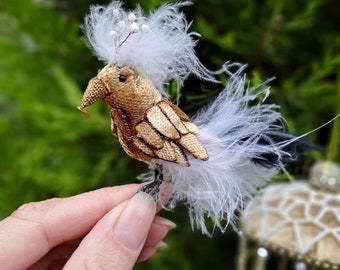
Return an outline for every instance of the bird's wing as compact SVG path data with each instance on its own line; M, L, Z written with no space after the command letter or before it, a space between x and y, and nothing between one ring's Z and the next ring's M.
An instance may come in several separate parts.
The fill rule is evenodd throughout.
M196 158L203 160L208 160L208 155L206 149L195 135L198 131L198 129L194 124L190 123L187 115L169 100L164 97L161 101L146 111L145 118L143 121L136 125L137 136L134 140L134 144L143 152L148 155L160 159L185 165L189 165L186 155L183 150L184 149Z
M110 112L111 120L111 128L112 136L116 138L118 137L117 132L117 128L118 128L114 120L115 114L116 113L115 109L111 108Z

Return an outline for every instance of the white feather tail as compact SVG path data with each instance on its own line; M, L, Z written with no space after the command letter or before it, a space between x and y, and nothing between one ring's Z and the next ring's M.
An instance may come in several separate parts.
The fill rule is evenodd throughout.
M276 111L277 105L266 105L262 103L253 106L249 105L261 94L269 95L269 88L259 92L259 88L265 84L249 90L246 83L246 77L242 73L245 67L238 64L224 66L225 71L229 77L227 86L221 94L208 106L197 114L192 120L200 129L199 138L208 151L209 157L207 161L198 160L188 155L190 166L186 167L166 162L163 165L165 177L173 183L173 197L169 207L173 207L179 202L185 202L188 207L192 226L197 225L201 228L203 233L210 234L205 224L205 218L209 217L220 230L224 231L229 223L234 224L235 218L235 211L242 209L245 200L249 199L256 190L277 173L279 167L283 168L283 163L288 159L294 158L294 151L287 150L288 142L293 141L294 136L284 132L283 119L280 113ZM238 71L234 73L229 70L236 67Z

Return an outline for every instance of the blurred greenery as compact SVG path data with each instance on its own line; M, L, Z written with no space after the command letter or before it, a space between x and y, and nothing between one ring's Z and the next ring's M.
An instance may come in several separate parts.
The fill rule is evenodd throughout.
M105 4L109 1L73 0L13 0L0 2L0 217L6 216L23 203L55 197L69 196L104 186L135 182L135 177L146 170L146 166L127 157L116 140L111 137L109 116L104 104L97 103L89 109L92 118L86 118L76 110L88 81L101 66L83 40L80 25L89 5L97 3ZM300 135L330 120L340 109L340 2L335 0L288 0L284 1L266 0L261 1L235 0L202 0L184 9L188 19L193 20L192 29L203 35L196 50L203 63L212 69L219 69L226 60L248 63L247 73L254 84L273 76L278 77L272 83L272 93L268 101L279 104L291 131ZM178 224L178 228L165 239L170 247L145 263L137 265L135 269L233 269L237 247L235 233L229 231L223 235L216 232L213 238L202 236L200 232L191 230L185 207L177 207L176 212L162 212ZM339 162L340 120L311 134L308 138L322 147L331 146L328 151L317 153L313 152L302 156L297 164L289 167L290 172L297 177L306 177L311 163L318 159L329 158ZM185 83L181 99L181 107L190 114L205 104L221 90L191 78ZM147 11L165 2L161 0L141 1L142 8ZM134 7L137 1L127 0L126 7Z

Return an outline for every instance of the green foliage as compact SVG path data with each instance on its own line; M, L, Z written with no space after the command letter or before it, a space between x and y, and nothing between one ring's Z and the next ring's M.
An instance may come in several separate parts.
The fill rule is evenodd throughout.
M215 63L217 67L227 60L237 61L247 63L249 73L257 72L264 79L269 77L276 76L276 80L271 83L273 87L271 101L280 104L284 115L288 118L291 129L296 132L301 133L306 132L320 125L335 115L335 105L334 98L336 94L335 78L340 66L340 57L339 53L340 39L338 33L339 13L338 15L339 5L336 1L324 1L320 0L308 1L266 1L262 2L258 1L226 1L206 0L204 4L195 6L195 26L202 35L203 44L201 46L205 55L209 59L208 63ZM311 136L319 142L325 143L323 134L317 139L318 133ZM297 113L302 114L300 118L295 117ZM291 123L290 118L295 118Z
M91 118L87 119L75 109L80 102L82 94L80 85L85 86L87 80L97 71L90 52L79 36L79 23L62 17L49 8L26 1L13 1L9 1L0 15L1 27L0 54L3 56L0 61L0 120L1 154L0 170L1 186L0 199L1 203L0 210L1 215L7 215L22 203L57 196L67 196L99 187L121 183L123 179L132 181L138 170L126 172L125 168L134 161L126 158L119 145L110 135L110 121L105 106L94 106L91 111Z
M68 196L104 186L132 182L139 173L147 170L144 165L127 157L116 140L112 139L110 133L110 121L106 107L102 104L96 104L89 109L91 117L86 118L76 110L88 80L102 67L86 46L79 27L91 1L56 1L11 0L0 2L0 216L6 216L24 202L40 200L56 196ZM248 73L253 85L273 76L278 77L272 83L272 94L268 101L279 104L291 130L295 133L302 134L326 122L340 111L340 53L339 17L340 3L335 0L274 1L220 0L201 0L183 10L193 22L192 28L203 36L196 49L202 61L212 69L219 69L226 60L248 63ZM236 247L234 234L230 232L224 235L216 234L212 239L191 231L185 207L179 207L174 213L163 213L178 223L178 229L167 237L169 249L158 254L149 262L136 266L136 269L232 269ZM188 113L192 113L212 99L221 89L191 78L184 83L180 104ZM310 135L310 139L322 146L330 145L328 157L340 161L339 151L340 133L339 120L333 124L332 137L330 125ZM301 158L298 164L288 169L293 175L306 176L311 161L327 157L325 153L312 153ZM139 3L145 11L166 2L164 0L152 0ZM136 1L128 0L126 6L134 7ZM172 96L177 92L173 83L170 87Z

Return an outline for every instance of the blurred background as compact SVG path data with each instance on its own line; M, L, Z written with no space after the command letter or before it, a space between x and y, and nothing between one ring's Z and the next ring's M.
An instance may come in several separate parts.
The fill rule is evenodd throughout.
M80 0L13 0L0 2L0 218L5 217L23 203L55 197L65 197L106 186L136 182L136 177L148 169L143 163L130 159L123 151L118 142L111 137L110 120L107 108L100 102L88 108L92 118L86 118L76 109L89 79L103 66L87 46L80 27L90 4L108 4L110 1ZM268 102L279 104L290 130L296 134L302 134L323 124L340 112L340 2L336 0L288 0L284 1L268 0L259 1L239 0L200 0L182 10L193 23L191 29L203 35L197 47L197 53L204 64L213 70L218 70L225 61L248 63L247 73L252 86L266 79L275 76ZM237 251L237 235L231 230L224 234L215 232L213 239L203 235L197 229L192 232L186 210L183 205L172 212L161 213L178 224L178 228L167 236L168 249L159 253L148 262L138 265L135 269L234 269ZM306 178L311 164L320 159L329 159L339 162L340 131L339 120L309 135L308 139L320 146L323 152L311 151L301 156L296 163L288 167L288 171L296 178ZM189 78L182 91L180 106L190 115L214 97L222 88ZM161 0L126 0L125 6L133 9L139 2L145 13L166 2ZM285 181L286 177L282 175L279 180Z

